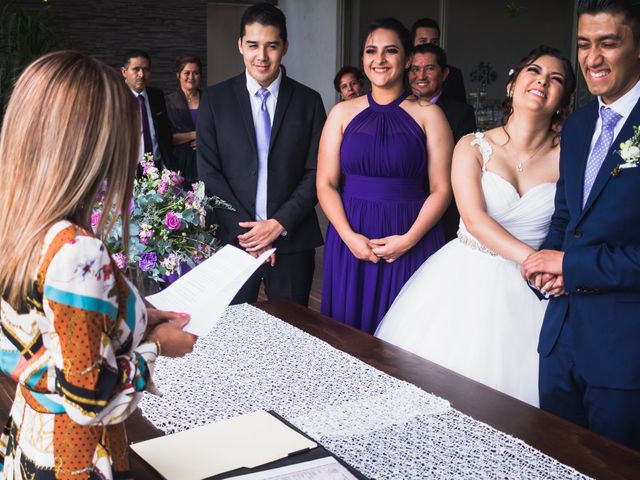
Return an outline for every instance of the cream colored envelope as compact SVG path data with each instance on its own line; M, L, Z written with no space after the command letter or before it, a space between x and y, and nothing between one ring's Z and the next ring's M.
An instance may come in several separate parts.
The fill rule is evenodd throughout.
M294 452L317 447L316 443L308 439L265 411L258 411L178 433L130 445L132 449L156 470L168 480L199 480L242 467L253 468L275 460L283 458Z

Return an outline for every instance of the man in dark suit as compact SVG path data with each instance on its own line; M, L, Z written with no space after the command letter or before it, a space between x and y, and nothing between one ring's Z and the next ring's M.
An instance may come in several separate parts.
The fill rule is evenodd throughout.
M635 136L634 130L640 123L640 4L624 0L579 0L578 5L578 61L590 92L599 97L570 116L562 130L559 179L550 231L541 251L531 255L523 264L523 275L538 288L552 294L542 327L538 349L540 356L540 403L542 408L633 448L640 449L640 178L639 155L623 151L621 144Z
M435 20L428 18L423 18L416 21L412 27L413 46L427 44L440 45L440 29L438 24ZM442 87L442 95L448 98L457 100L466 103L466 93L463 76L461 70L451 65L448 65L449 72L444 81Z
M164 166L170 169L175 167L172 155L172 135L168 119L167 110L162 90L147 86L151 72L151 58L147 53L141 50L131 50L125 54L121 71L125 81L138 101L140 109L141 123L141 133L139 161L144 158L145 153L152 153L157 166ZM141 168L137 171L141 175Z
M462 136L475 131L476 127L475 115L472 107L466 103L443 96L442 87L444 82L448 76L449 70L445 52L438 46L434 44L421 44L415 46L409 71L409 83L414 95L420 99L438 105L444 112L452 131L456 143ZM449 241L456 237L460 217L454 200L452 200L442 219L445 232L445 239Z
M233 244L256 256L273 246L277 248L277 261L274 255L245 285L234 299L234 303L256 301L262 279L268 297L290 299L307 306L313 276L315 248L323 242L314 208L317 202L315 184L318 145L326 114L318 93L287 77L280 68L281 60L288 47L285 15L271 4L261 3L249 7L242 16L238 44L246 69L243 73L207 89L201 100L197 128L199 178L204 181L209 194L217 195L231 204L235 210L216 210L220 226L218 234L223 243Z

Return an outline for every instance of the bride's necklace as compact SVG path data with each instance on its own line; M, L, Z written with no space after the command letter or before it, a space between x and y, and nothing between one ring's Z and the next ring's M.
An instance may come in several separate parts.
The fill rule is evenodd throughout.
M524 167L526 163L535 157L546 144L548 142L545 140L529 157L522 161L519 161L516 165L516 169L518 173L522 173L524 171Z

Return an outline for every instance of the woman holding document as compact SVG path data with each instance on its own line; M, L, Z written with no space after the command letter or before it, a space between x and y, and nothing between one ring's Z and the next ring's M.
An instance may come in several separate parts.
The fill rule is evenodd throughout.
M121 214L126 246L129 223L129 209L136 166L140 128L137 102L114 71L100 62L82 54L68 51L49 54L33 62L20 77L8 106L0 138L0 179L7 188L0 189L0 279L1 299L0 367L19 383L10 417L0 440L0 457L4 478L108 479L125 477L128 467L124 420L134 410L143 390L154 391L151 375L157 355L182 356L192 350L196 337L181 330L188 321L188 316L146 308L137 291L118 270L102 242L115 222L114 214ZM97 239L90 229L90 215L98 192L106 180L105 213L100 220Z

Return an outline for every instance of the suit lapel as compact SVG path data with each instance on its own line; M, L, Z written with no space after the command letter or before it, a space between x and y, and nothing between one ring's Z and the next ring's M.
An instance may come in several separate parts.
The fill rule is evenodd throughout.
M581 215L582 209L584 178L587 163L590 150L591 140L593 136L598 116L598 103L596 99L590 104L590 109L586 114L588 119L584 127L580 132L580 137L574 144L567 147L576 149L572 153L572 157L577 159L576 174L571 180L572 193L568 195L571 210L575 218Z
M248 90L247 91L245 72L236 77L233 83L233 90L239 105L240 112L249 141L257 157L256 136Z
M582 212L583 216L595 201L605 186L612 177L611 172L622 160L617 152L622 141L625 141L633 136L633 125L640 125L640 102L637 102L623 127L612 143L607 155L597 175L586 204ZM582 177L584 180L584 170Z
M287 108L290 102L292 96L293 90L290 80L285 76L283 75L278 95L270 139L270 146L269 150L271 151L280 128Z
M157 104L156 100L155 93L152 89L148 88L147 87L146 91L150 109L151 118L152 118L153 125L157 137Z

